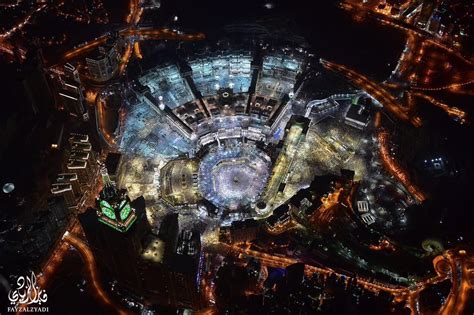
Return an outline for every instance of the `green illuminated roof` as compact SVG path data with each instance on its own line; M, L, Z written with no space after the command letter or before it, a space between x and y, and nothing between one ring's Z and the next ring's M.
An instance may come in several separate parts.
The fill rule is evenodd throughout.
M129 199L126 195L124 190L118 190L115 185L111 180L105 167L101 167L101 173L104 185L104 187L99 196L98 202L100 210L97 213L99 221L121 232L126 232L137 219L134 209L130 205Z
M352 105L358 105L358 103L360 96L357 96L352 98L352 103L351 101Z
M123 201L120 207L120 218L122 221L126 220L129 215L131 211L131 207L129 203L130 202L125 202L124 206L123 203L124 203Z
M117 208L114 208L108 201L104 200L100 200L99 203L100 211L98 211L98 220L103 223L121 232L126 232L135 221L136 219L136 215L134 209L130 205L128 198L121 200Z
M102 199L99 203L100 209L104 215L113 220L117 219L116 218L115 212L113 208L107 201L103 200Z

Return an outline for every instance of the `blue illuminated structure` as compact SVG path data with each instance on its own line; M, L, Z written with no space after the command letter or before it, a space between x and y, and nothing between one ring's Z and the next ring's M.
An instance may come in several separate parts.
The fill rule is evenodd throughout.
M251 81L251 67L252 57L249 51L243 52L231 52L214 56L209 56L198 59L189 60L189 64L192 70L192 78L195 83L197 88L203 96L214 95L221 88L231 88L234 93L248 92Z
M190 102L194 98L190 89L186 81L181 75L177 66L175 65L170 65L168 66L163 66L154 68L149 71L139 79L140 83L149 87L153 96L161 101L171 109L173 109L185 103Z

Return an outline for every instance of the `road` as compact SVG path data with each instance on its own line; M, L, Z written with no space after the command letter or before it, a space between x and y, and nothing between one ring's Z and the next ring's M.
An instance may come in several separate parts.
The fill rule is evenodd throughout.
M453 251L455 250L449 250L442 255L435 258L434 263L435 269L440 276L449 276L452 283L452 287L447 299L439 312L440 315L463 314L465 308L469 298L473 299L474 281L474 257L467 255L466 250Z
M98 270L94 256L92 252L87 245L81 238L76 235L72 233L66 232L63 238L64 242L69 245L73 247L78 251L82 258L85 264L89 280L89 284L96 297L108 308L116 310L118 314L123 315L131 313L116 305L111 299L108 294L103 288L101 280L98 274Z
M93 185L90 186L90 189L85 192L79 203L79 208L77 212L73 214L65 228L65 232L62 238L58 240L50 255L41 267L41 272L37 276L38 285L42 288L46 288L60 265L63 261L64 257L69 250L69 245L62 239L67 235L73 233L77 235L82 233L82 231L77 215L89 207L94 205L95 199L98 193L102 188L101 181L96 180L97 174L92 181Z
M408 191L416 198L418 202L423 202L426 198L425 194L418 188L412 183L407 172L393 159L390 153L388 133L386 131L380 130L377 136L379 144L379 151L381 159L386 170L401 182Z
M45 9L47 5L46 4L42 4L32 11L27 15L20 21L13 26L8 30L3 32L4 33L0 33L0 39L7 39L11 36L18 31L21 31L30 21L36 13L40 12L44 9Z
M378 1L375 1L375 5L370 5L368 6L361 1L355 0L344 0L340 5L343 10L354 11L364 13L381 23L403 31L408 35L413 35L421 37L425 39L433 45L443 49L446 53L451 54L463 60L468 63L473 64L471 60L465 58L458 50L451 47L449 41L444 41L440 38L425 30L417 27L402 20L393 18L388 13L376 9L376 5L378 5Z
M466 122L465 113L460 109L438 101L425 93L440 92L448 96L455 94L460 95L473 96L472 86L474 82L474 63L472 55L463 56L458 48L454 45L456 38L451 34L447 33L440 37L429 31L417 26L414 20L403 16L392 16L390 10L391 6L387 5L386 10L378 8L383 1L370 1L344 0L341 4L342 8L350 11L356 16L362 17L368 16L383 24L397 29L405 33L407 38L405 48L402 53L397 65L390 78L395 82L402 83L390 83L396 88L403 88L416 92L418 97L424 98L443 110L451 117L462 123ZM408 101L408 108L411 113L416 100L412 97ZM413 1L407 1L403 4L407 6L413 5Z
M100 93L97 97L95 102L96 110L96 123L98 130L99 135L102 135L104 140L108 144L110 148L114 148L116 144L116 142L113 135L112 135L107 131L106 124L106 118L105 109L106 103L104 97L102 93Z
M433 260L433 265L437 274L435 276L419 281L414 285L410 287L396 286L367 279L358 276L354 277L357 284L367 290L376 294L383 291L391 294L398 303L405 302L413 315L419 315L419 296L421 292L431 285L439 283L448 279L452 282L452 287L447 299L441 307L436 313L440 315L462 315L468 301L474 294L474 255L468 253L464 250L448 250ZM260 260L262 264L269 267L284 268L292 264L302 262L294 258L271 254L251 249L251 243L228 245L221 243L213 248L215 251L233 255L239 258L243 256L252 257ZM334 275L339 278L346 278L351 276L337 272L330 268L313 266L305 264L305 273L308 275L316 273L326 276Z
M410 123L416 127L421 127L421 119L418 117L410 117L407 112L395 98L393 95L380 85L372 81L365 76L345 66L321 59L320 62L326 69L342 74L354 84L365 91L384 106L384 107L396 117L401 120Z
M426 100L435 106L441 109L448 114L451 118L455 119L461 123L462 124L467 122L467 116L466 112L456 107L452 107L435 99L436 98L420 93L413 93L413 95L421 98Z
M195 41L204 39L205 35L201 33L191 34L186 34L176 31L171 30L166 28L156 29L142 28L144 29L127 29L119 31L119 35L129 40L137 41L148 40L167 40L190 41ZM65 63L86 53L104 44L109 37L109 35L104 35L102 36L90 41L79 47L73 49L65 53L59 61L58 63Z

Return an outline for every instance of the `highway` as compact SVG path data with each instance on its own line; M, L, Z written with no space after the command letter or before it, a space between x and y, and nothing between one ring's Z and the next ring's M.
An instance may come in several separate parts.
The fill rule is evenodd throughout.
M192 34L186 34L176 31L170 30L166 28L156 29L142 28L144 29L127 29L119 31L119 35L130 40L131 39L140 41L145 40L167 40L190 41L194 41L201 40L205 38L204 34L200 33ZM69 51L64 54L58 63L65 63L86 53L91 51L96 48L105 43L109 35L104 35L99 37Z
M48 259L44 264L42 268L42 272L37 276L38 285L42 288L46 288L48 285L51 279L63 261L65 255L70 250L70 246L74 247L78 252L82 258L85 264L89 281L90 288L100 303L122 315L131 313L119 307L113 303L108 294L103 288L98 273L98 271L95 260L91 251L86 244L78 235L82 233L82 230L76 215L75 215L68 224L67 229L62 238L58 241L57 245ZM90 204L94 198L95 194L91 193L85 203L86 204ZM91 192L97 192L101 189L101 185L97 185Z
M64 242L69 245L73 247L78 251L82 258L85 264L87 270L87 274L89 279L89 284L99 301L100 301L108 308L116 310L118 314L123 315L131 313L118 307L111 299L108 294L103 288L102 283L98 274L97 266L92 252L84 241L73 233L66 232L63 238Z
M381 23L403 31L408 35L415 35L423 38L431 44L432 44L459 58L472 65L472 61L467 59L456 50L446 44L439 38L425 30L417 27L402 20L393 18L386 12L374 9L375 7L368 6L361 1L353 0L346 0L341 3L340 7L345 10L354 10L360 12L366 13Z
M456 40L453 34L446 33L441 37L430 31L416 25L416 21L406 15L393 16L390 11L391 6L387 4L385 9L380 9L381 1L370 1L364 2L353 0L346 0L341 3L341 7L346 10L351 11L362 19L366 16L373 18L382 24L395 28L405 33L407 38L405 48L391 77L398 82L404 82L398 88L405 84L407 89L417 92L426 93L440 91L450 94L458 94L470 96L474 95L472 88L474 81L474 64L472 56L464 56L454 44ZM431 96L416 93L417 97L427 100L444 111L451 117L462 123L466 122L465 113L460 109L438 101ZM411 113L416 100L412 97L409 101L407 113ZM408 1L404 4L408 6L413 4ZM409 7L402 8L399 9L403 11Z
M449 276L452 283L452 287L447 299L439 312L440 315L452 315L463 314L465 308L469 298L473 299L474 281L474 257L467 255L466 250L449 250L442 255L435 258L434 263L435 269L441 277Z
M409 192L416 198L418 202L423 202L426 198L423 192L412 183L411 182L408 173L399 165L396 162L390 155L389 142L388 134L386 131L380 130L377 136L379 144L379 152L384 166L387 171L400 181Z
M129 5L129 11L125 19L127 26L118 32L119 36L126 40L124 51L120 59L117 76L120 76L124 74L131 56L133 53L137 59L144 59L140 47L140 41L151 40L167 40L190 41L201 40L205 38L204 34L200 33L194 34L185 34L179 31L173 30L166 28L155 29L151 28L137 28L144 11L140 6L139 0L130 0ZM106 131L105 124L106 114L104 108L106 102L101 91L96 90L87 94L89 103L95 103L96 117L96 123L99 133L110 147L114 148L116 144L115 137ZM111 35L106 34L85 43L63 54L57 64L63 64L86 54L104 44ZM83 77L87 77L83 73ZM0 47L6 47L5 45Z
M467 254L465 250L449 250L441 255L434 258L433 263L437 275L419 281L414 285L410 287L399 286L383 283L357 276L355 278L356 284L367 290L376 294L382 291L389 293L394 297L394 301L400 303L405 302L406 307L410 309L412 315L420 315L419 308L419 296L421 292L431 285L439 283L448 279L452 282L452 287L448 297L445 302L436 314L443 315L462 315L467 302L474 294L474 256ZM251 243L243 243L231 245L219 243L220 250L227 254L232 254L238 258L247 257L252 257L261 261L263 265L270 267L285 268L291 264L303 262L293 258L270 254L260 251L250 249ZM310 275L315 273L327 276L333 275L339 278L346 278L351 276L337 272L330 268L313 266L305 264L305 274Z
M37 281L39 286L44 289L48 286L52 278L60 265L62 264L64 257L69 250L69 246L62 237L56 243L56 244L48 258L41 266L41 271L37 276ZM82 230L78 220L77 214L94 204L97 195L102 188L100 181L97 181L95 176L91 183L95 184L90 186L90 189L85 192L79 203L79 209L71 218L65 228L65 232L63 237L72 233L77 235L82 233Z
M0 33L0 40L2 39L6 39L13 35L15 32L20 31L27 25L35 14L41 11L46 8L47 4L42 4L23 18L23 19L8 30L3 32L4 33Z
M457 120L462 124L467 122L467 116L466 112L465 112L460 109L456 107L451 107L448 105L437 100L433 97L420 93L413 93L413 95L421 98L426 100L435 106L441 109L447 113L450 117L455 119Z
M452 283L452 287L448 297L443 305L437 313L441 315L461 315L474 289L474 256L467 254L465 250L449 250L432 260L437 275L418 282L410 288L378 282L355 276L356 283L365 289L376 294L382 291L392 294L396 302L404 302L414 315L419 315L419 294L430 285L450 279ZM129 314L126 310L117 307L110 298L102 286L93 254L84 241L74 233L66 232L63 237L60 247L63 252L67 251L69 245L77 249L85 263L91 288L98 299L106 306L115 309L118 314ZM221 243L214 249L221 253L231 254L239 258L244 256L259 259L266 267L284 268L292 264L300 262L298 259L276 255L250 249L251 243L228 245ZM310 275L315 273L327 276L334 275L339 278L349 277L330 268L305 265L305 274ZM55 267L48 267L40 277L39 286L44 287L47 273L52 273L62 261L62 257L54 256ZM203 314L215 311L214 307L204 310ZM80 229L79 225L75 225L72 230ZM209 296L213 296L211 292L208 292Z
M258 259L265 265L269 267L285 268L289 265L302 262L294 258L292 258L274 255L263 252L250 249L250 245L243 248L237 245L232 245L232 251L249 257L253 257ZM356 278L357 283L369 291L376 293L380 291L385 291L397 295L402 294L407 292L407 288L399 286L395 286L388 284L379 283L359 277ZM339 278L349 276L337 272L330 268L326 267L319 267L305 264L305 274L310 275L315 273L327 276L333 275Z
M474 71L472 63L460 57L452 51L446 49L435 44L436 42L424 38L415 34L408 33L407 39L405 47L399 60L396 68L393 73L396 79L409 83L411 89L415 90L432 91L439 91L456 92L467 87L474 82Z
M137 57L139 59L143 59L143 55L142 55L140 46L138 41L137 40L134 44L134 53L135 57Z
M112 135L107 131L105 123L106 122L105 111L104 106L105 108L106 104L103 96L101 92L96 98L96 103L95 101L96 109L96 123L98 130L99 135L102 135L104 140L110 146L108 147L114 148L116 144L116 142L113 135Z
M372 81L365 76L345 66L341 65L321 59L320 62L326 69L342 74L354 84L365 91L382 104L385 108L399 119L403 121L408 122L417 127L421 127L421 121L419 117L410 117L393 95L380 85Z
M128 28L119 32L122 37L127 38L127 41L124 52L121 58L118 71L118 75L122 75L125 71L129 60L133 52L138 59L143 58L139 44L139 41L146 40L155 40L159 39L166 40L170 40L191 41L204 39L204 34L200 33L194 34L184 34L180 32L170 30L166 28L160 29L136 29L134 24ZM105 109L104 111L105 101L101 92L94 92L99 94L95 99L96 111L96 122L99 132L110 147L115 147L116 143L114 136L107 132L105 125ZM104 35L89 42L64 54L60 62L63 63L83 55L105 43L109 35ZM138 23L141 13L137 15L130 13L132 17L131 21ZM130 8L135 8L133 3ZM134 3L134 0L130 2Z

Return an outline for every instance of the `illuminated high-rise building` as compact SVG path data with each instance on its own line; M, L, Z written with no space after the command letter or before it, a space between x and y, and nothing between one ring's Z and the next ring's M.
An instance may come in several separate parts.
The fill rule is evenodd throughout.
M126 194L126 190L119 190L111 180L105 167L102 167L101 172L104 187L97 201L98 203L99 211L97 212L98 220L103 223L121 232L126 232L133 224L137 218L135 211L131 206L129 197Z
M118 189L115 184L110 178L106 168L102 165L101 172L104 187L97 198L97 209L90 208L84 213L79 215L79 219L85 233L89 245L98 263L118 284L120 288L125 289L127 293L142 299L151 305L156 304L184 309L187 308L198 309L202 304L199 286L202 260L200 234L196 231L183 231L179 234L178 220L177 216L168 216L163 222L158 235L153 234L147 220L145 210L145 199L140 197L130 202L125 189Z
M79 183L77 174L75 173L61 173L57 175L56 180L57 183L68 183L72 185L72 189L76 197L77 197L81 196L82 191Z
M104 166L101 170L104 187L97 199L97 209L88 208L79 218L89 244L99 265L111 275L122 287L139 294L143 289L143 279L140 262L147 238L151 231L149 224L146 218L144 197L140 197L133 201L128 198L125 190L118 189L110 179Z
M78 180L80 186L87 187L90 183L94 176L97 170L97 164L96 160L95 153L92 149L92 145L89 141L88 135L78 134L72 134L69 138L70 148L70 153L67 162L65 166L65 171L68 173L73 173L77 174Z
M183 308L199 309L202 305L203 301L200 292L200 286L202 263L201 241L199 232L195 230L182 230L178 238L177 245L173 256L168 262L173 275L173 289L176 299L175 306Z
M57 196L62 195L64 198L67 206L70 207L75 207L77 204L77 199L74 193L72 185L69 183L53 183L51 186L51 192L53 196Z
M113 38L111 38L106 41L105 45L98 48L94 55L90 55L86 60L87 65L90 76L94 79L101 82L109 80L117 73L120 58L119 57L119 47L117 40Z
M68 63L64 67L64 75L60 77L60 89L59 94L62 104L68 112L81 118L87 121L88 117L87 112L87 108L84 96L84 89L81 82L78 71L75 67Z

